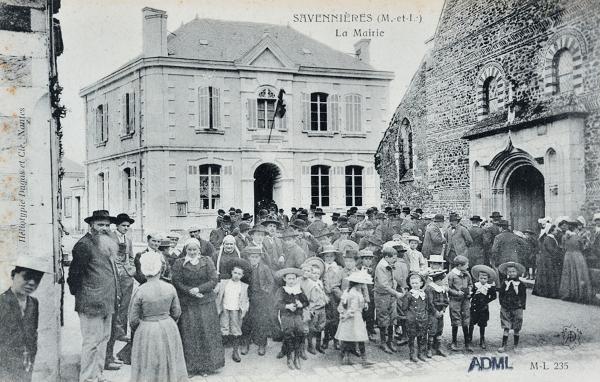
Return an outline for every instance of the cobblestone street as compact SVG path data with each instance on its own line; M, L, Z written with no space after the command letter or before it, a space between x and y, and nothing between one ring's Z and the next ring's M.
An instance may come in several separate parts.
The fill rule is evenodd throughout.
M270 341L265 357L258 357L254 345L248 355L242 357L242 363L236 364L230 359L231 349L226 348L226 366L215 374L204 378L196 375L191 381L225 382L294 381L313 381L348 380L354 377L371 380L395 380L408 378L412 381L429 380L457 381L485 376L486 380L505 379L509 373L512 380L521 379L562 380L566 377L586 381L596 380L590 372L600 369L600 323L597 319L600 315L600 307L584 305L536 297L529 293L521 339L522 346L518 352L512 351L512 336L509 340L509 350L505 355L512 370L479 371L477 367L471 372L467 373L473 357L483 357L502 356L496 351L501 341L501 330L499 322L499 308L497 303L490 304L491 316L486 335L488 346L486 351L476 348L474 354L452 353L446 348L447 358L436 356L427 363L413 363L408 360L408 350L406 346L400 347L400 352L394 355L385 354L372 343L366 347L371 361L376 362L372 367L364 368L360 365L340 366L339 352L328 349L325 355L309 356L308 361L304 361L302 372L288 370L285 361L274 358L282 344ZM66 305L63 350L63 365L68 372L64 380L77 380L77 366L81 343L78 318L73 309L73 297L67 294L65 298ZM129 366L124 366L121 370L104 372L108 379L114 382L129 381ZM565 327L577 328L581 334L570 347L563 345L562 333ZM450 325L446 322L444 338L444 345L450 342ZM531 370L531 362L538 362L538 370ZM478 333L476 329L474 342L478 344ZM462 335L459 330L459 345L462 345ZM542 362L546 363L547 370L543 370ZM116 349L120 349L123 343L118 343Z

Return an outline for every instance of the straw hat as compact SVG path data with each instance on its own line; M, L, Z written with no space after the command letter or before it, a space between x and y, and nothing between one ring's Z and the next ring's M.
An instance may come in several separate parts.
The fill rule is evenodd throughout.
M284 268L276 272L276 277L283 279L287 274L294 274L297 276L301 276L303 275L303 271L301 269L288 267L289 268Z
M431 255L428 260L429 263L446 263L442 255Z
M312 266L310 267L315 266L319 267L320 273L323 274L325 269L325 264L324 262L321 258L314 256L311 257L307 258L302 265L301 268L304 268L306 264L307 265Z
M497 282L498 280L498 276L496 271L490 267L482 264L478 264L480 265L476 265L471 269L471 273L473 277L474 280L478 279L480 273L483 272L487 274L490 282Z
M374 257L374 253L372 251L365 249L359 251L359 257L363 258L364 257L369 257L373 258Z
M331 245L325 245L319 254L320 255L324 255L330 253L338 254L340 253L335 246Z
M52 263L52 258L50 254L48 257L42 257L33 255L29 255L21 254L12 264L13 266L18 267L25 268L40 272L47 273L54 273L54 267Z
M520 275L524 274L526 271L525 267L521 264L516 262L509 261L500 265L498 268L498 271L503 274L506 274L506 271L508 267L515 267Z
M416 242L421 243L421 241L419 237L417 236L412 236L412 235L407 238L407 239L409 242L412 241L418 241Z

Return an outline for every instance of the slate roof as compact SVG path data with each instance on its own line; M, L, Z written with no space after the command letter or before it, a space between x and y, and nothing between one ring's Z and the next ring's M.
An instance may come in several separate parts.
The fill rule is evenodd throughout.
M83 166L83 165L80 164L68 158L64 157L62 159L62 166L64 170L65 173L81 173L83 174L85 170Z
M338 51L299 32L288 26L248 22L229 21L210 19L195 19L185 24L168 36L168 48L169 56L174 57L233 62L241 58L262 40L266 32L296 65L312 67L362 70L376 70L369 65L348 54ZM200 44L203 39L207 44ZM311 54L305 54L306 49Z

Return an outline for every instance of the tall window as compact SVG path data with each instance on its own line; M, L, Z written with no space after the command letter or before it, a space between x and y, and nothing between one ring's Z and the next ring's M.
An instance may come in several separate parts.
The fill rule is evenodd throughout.
M330 167L322 165L311 166L311 203L318 206L325 207L329 206L329 197L330 193L329 186L329 175Z
M345 184L346 202L346 206L362 206L363 194L363 182L362 175L363 167L359 166L347 166L345 169Z
M496 112L499 108L498 91L498 80L494 77L490 77L485 81L484 86L484 103L487 110L487 114Z
M201 209L215 209L220 206L221 186L221 179L220 174L221 170L221 166L212 164L205 165L201 165L199 169L200 183L200 195Z
M327 109L327 102L328 94L324 93L311 93L310 98L310 111L311 131L327 131L327 122L328 118Z
M362 98L359 94L351 94L346 96L345 95L346 118L346 130L349 132L360 132L361 130L362 112L361 108Z
M122 130L122 134L125 135L131 134L134 132L135 120L135 93L131 92L123 94L122 107L123 125Z
M400 166L399 170L400 174L399 178L402 179L408 171L409 172L413 167L413 143L412 128L408 119L404 118L400 127L398 147L400 151Z
M122 178L123 180L123 207L125 211L133 211L135 206L135 202L137 197L136 192L135 171L136 170L128 167L123 170Z
M556 54L554 62L554 68L556 79L556 93L568 92L573 90L573 72L574 68L573 61L573 57L568 49L562 49Z
M100 172L97 176L97 208L100 209L105 209L105 174Z
M98 105L95 112L96 124L96 143L105 143L108 139L108 114L107 105Z
M274 121L274 117L276 101L276 95L269 89L264 89L259 92L257 102L257 127L260 129L271 128Z
M71 217L72 215L72 201L71 197L66 197L64 198L63 209L64 217L67 218Z
M201 129L218 129L220 126L220 89L215 87L210 86L208 87L203 87L199 88L199 125Z

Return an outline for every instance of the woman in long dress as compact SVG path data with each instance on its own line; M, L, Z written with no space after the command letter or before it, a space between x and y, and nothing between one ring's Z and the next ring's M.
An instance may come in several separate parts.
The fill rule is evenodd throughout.
M571 301L585 303L589 303L592 297L592 289L589 271L587 264L582 252L589 243L583 235L580 235L579 227L577 223L572 223L569 230L565 233L564 238L565 255L559 293L561 299Z
M187 375L181 339L179 333L176 322L181 313L181 309L175 288L170 284L160 279L162 264L161 254L154 252L150 252L142 255L140 259L141 269L147 281L135 291L130 304L129 316L130 324L135 333L132 350L131 361L131 382L174 382L187 381Z
M172 271L172 282L178 293L181 305L182 313L178 324L182 340L188 374L193 375L199 374L206 375L224 366L225 362L219 319L216 307L214 289L218 282L216 270L211 258L201 255L199 240L191 238L186 241L183 251L183 256L174 263Z
M540 239L540 251L536 263L536 276L533 294L538 296L552 298L558 298L561 278L562 266L563 252L555 236L556 226L552 224L548 223Z

